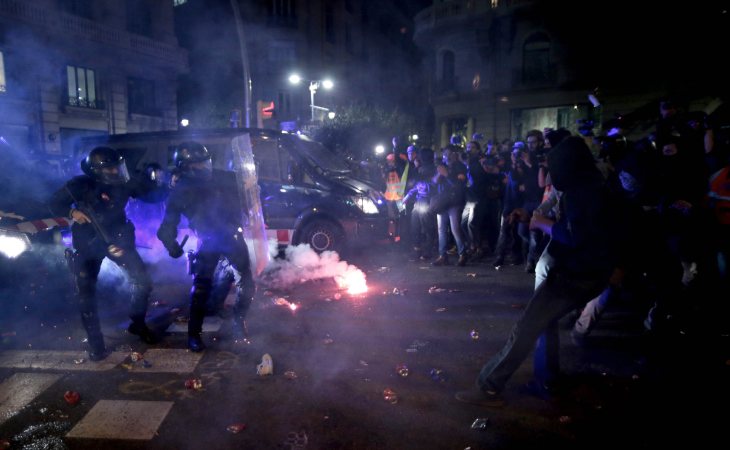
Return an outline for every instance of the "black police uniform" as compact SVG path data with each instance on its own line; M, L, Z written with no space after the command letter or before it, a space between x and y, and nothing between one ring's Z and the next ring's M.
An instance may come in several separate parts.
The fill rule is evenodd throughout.
M106 352L94 295L98 276L103 259L108 258L119 266L129 276L132 298L130 312L131 323L127 331L140 336L146 343L154 343L155 338L145 324L145 317L152 288L151 279L135 246L135 227L127 218L125 208L130 198L139 198L144 201L157 202L164 200L164 190L149 180L133 179L120 184L107 184L85 168L88 174L75 177L53 194L48 206L55 215L69 215L72 207L81 211L91 218L93 223L74 223L71 228L74 253L71 262L71 269L74 275L82 322L87 334L91 350L89 354L91 359L102 359Z
M166 213L156 234L172 257L182 256L182 250L177 241L177 228L182 214L186 217L190 228L194 230L198 238L198 251L193 257L192 275L194 276L190 307L190 319L188 324L189 348L194 351L201 351L204 347L200 337L207 304L212 291L214 271L220 258L225 257L236 274L237 299L234 309L234 324L245 337L245 318L255 293L255 287L250 266L248 250L241 230L241 209L235 175L231 172L214 170L211 177L199 178L189 175L183 170L181 177L170 191L166 204Z

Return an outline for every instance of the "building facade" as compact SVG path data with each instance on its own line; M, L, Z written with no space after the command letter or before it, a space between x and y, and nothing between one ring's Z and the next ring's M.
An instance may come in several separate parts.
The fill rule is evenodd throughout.
M243 113L245 80L242 59L247 56L252 91L250 125L269 128L306 125L311 123L312 116L310 83L330 79L334 86L328 90L320 84L314 95L314 123L327 120L326 111L336 112L338 107L359 103L368 103L391 109L396 107L415 110L419 98L417 69L419 54L412 40L412 18L400 1L370 0L236 0L240 14L242 39L235 28L231 0L188 0L176 8L180 41L190 50L191 70L183 113L195 118L191 121L208 126L212 118L218 124L225 122L230 111ZM299 85L289 83L289 75L298 73L302 79ZM206 82L214 76L221 83L212 87ZM404 89L404 79L414 89ZM266 112L264 108L273 109L273 115Z
M435 0L433 5L419 12L415 19L415 41L424 53L424 72L428 74L429 96L435 118L435 145L445 146L454 133L470 139L474 132L491 139L524 139L527 130L562 127L576 131L578 120L592 120L598 128L602 121L644 105L658 96L658 87L607 83L609 73L592 63L614 56L598 54L581 41L594 42L594 35L609 29L608 24L594 23L597 15L591 16L593 33L581 35L580 19L568 22L569 13L553 2L541 2L537 0ZM601 93L595 96L603 105L597 106L588 99L600 85Z
M169 1L143 0L129 0L122 2L114 0L0 0L0 134L13 146L46 159L63 159L75 156L74 140L88 135L176 129L178 120L176 91L178 75L188 70L187 53L178 45L174 30L173 2Z

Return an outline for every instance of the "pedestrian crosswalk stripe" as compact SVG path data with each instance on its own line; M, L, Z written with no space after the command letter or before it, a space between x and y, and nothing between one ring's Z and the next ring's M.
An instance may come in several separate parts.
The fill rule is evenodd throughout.
M195 353L182 349L149 349L143 355L144 359L148 364L136 363L127 368L132 372L149 373L186 373L193 372L204 354L200 353Z
M92 408L69 432L65 437L74 438L112 439L137 440L149 440L153 438L162 422L173 406L173 401L136 401L100 400Z
M129 362L130 352L113 352L104 360L97 362L89 361L85 352L40 350L27 351L22 350L0 351L0 367L18 369L38 369L68 371L105 371L113 369L125 360ZM148 349L144 354L145 363L138 362L124 366L131 372L150 373L186 373L193 372L203 356L203 353L193 353L183 349Z
M8 419L18 413L22 408L33 400L38 395L50 386L62 376L55 374L31 373L16 373L0 384L0 425Z
M113 368L123 361L130 354L126 352L112 352L108 357L101 361L95 362L89 360L86 351L64 351L42 350L9 350L0 352L0 367L22 369L50 369L68 371L105 371Z
M220 330L221 325L222 321L219 317L206 317L203 324L202 331L205 332L216 332ZM172 333L188 333L188 326L187 322L173 322L166 330L167 332Z

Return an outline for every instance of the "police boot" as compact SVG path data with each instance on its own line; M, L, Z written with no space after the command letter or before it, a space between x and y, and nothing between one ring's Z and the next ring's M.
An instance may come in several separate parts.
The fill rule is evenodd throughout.
M128 326L127 330L128 332L137 336L144 342L149 345L154 344L158 342L158 338L154 334L147 326L143 318L132 318L132 323Z
M188 347L191 352L202 352L206 347L203 342L201 337L203 320L205 313L204 308L195 308L191 307L190 316L188 324Z
M98 316L92 312L87 313L82 313L82 323L87 334L88 339L87 340L90 348L88 351L88 356L91 361L99 361L104 359L109 355L109 351L106 349L99 322Z

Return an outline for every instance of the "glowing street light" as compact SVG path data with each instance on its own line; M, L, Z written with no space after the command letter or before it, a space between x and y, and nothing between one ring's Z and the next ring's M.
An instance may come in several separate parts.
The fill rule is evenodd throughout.
M186 118L182 118L180 122L180 124L182 127L186 127L189 126L189 120Z
M375 153L376 155L380 155L384 153L385 151L385 147L382 145L377 145L375 148Z
M331 120L335 118L336 114L334 111L329 111L327 115L330 120L331 118Z
M317 90L321 87L328 90L334 87L333 81L329 79L323 80L311 80L309 85L310 97L311 121L314 122L315 118L315 111L318 107L315 106L314 100L314 96ZM291 84L298 84L302 81L302 77L295 73L290 75L288 79Z

